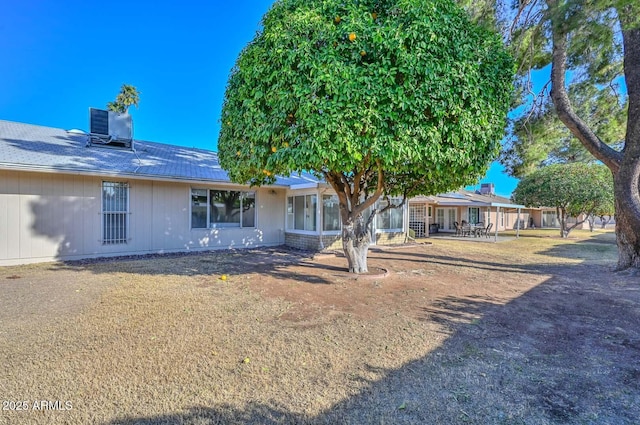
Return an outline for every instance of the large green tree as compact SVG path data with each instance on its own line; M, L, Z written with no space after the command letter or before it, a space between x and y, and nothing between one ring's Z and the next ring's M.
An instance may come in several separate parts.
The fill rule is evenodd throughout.
M528 207L555 207L560 224L560 234L565 239L573 229L586 221L589 217L606 209L613 203L613 183L611 173L606 167L600 164L577 163L555 164L538 169L524 177L518 184L512 196L515 202L523 204ZM576 219L571 225L567 220L570 216Z
M619 250L618 270L640 267L640 2L634 0L524 0L510 3L510 8L504 9L501 15L506 35L516 55L519 66L519 86L522 93L531 93L533 99L529 104L549 110L553 108L559 120L594 158L608 167L614 176L617 245ZM551 69L549 89L533 94L528 71L547 68ZM532 154L533 161L543 160L551 151ZM530 148L543 150L544 141L534 140ZM535 118L537 113L535 109L528 112ZM615 127L624 127L623 133ZM521 171L528 171L526 165Z
M119 92L114 101L108 102L107 107L108 110L119 113L127 113L130 106L138 107L139 101L139 93L136 87L132 85L123 84Z
M552 103L547 97L543 103L527 110L514 119L512 131L500 158L508 173L516 177L521 177L538 168L554 163L579 162L596 162L597 160L560 120ZM604 142L615 149L619 150L624 139L626 123L626 96L617 91L621 87L617 84L612 87L598 87L586 82L569 86L568 94L572 104L576 105L576 113L584 118Z
M326 180L338 195L342 222L342 241L350 272L367 272L366 258L370 241L369 226L376 213L376 201L381 198L442 192L475 182L497 155L512 91L513 63L498 35L469 21L468 15L450 0L281 0L276 2L264 17L262 29L240 55L228 81L221 119L221 130L218 144L220 161L233 181L258 185L274 181L274 176L309 171ZM371 206L374 212L367 218L362 215Z

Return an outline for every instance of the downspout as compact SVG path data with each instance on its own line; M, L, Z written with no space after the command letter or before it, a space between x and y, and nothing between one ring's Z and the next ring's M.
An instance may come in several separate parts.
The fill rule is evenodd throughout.
M517 209L517 222L516 237L519 238L520 222L520 215L521 209L519 206Z

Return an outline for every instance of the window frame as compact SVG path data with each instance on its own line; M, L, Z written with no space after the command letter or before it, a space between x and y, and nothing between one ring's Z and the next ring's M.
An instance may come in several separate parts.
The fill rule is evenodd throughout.
M481 219L480 208L478 207L468 207L468 212L467 210L468 216L468 222L475 225L476 224L483 221ZM471 211L476 209L477 213L477 217L475 223L472 222L472 215Z
M325 219L325 203L324 205L325 199L323 198L338 198L337 194L321 194L322 202L322 207L321 211L322 223L322 230L323 234L332 235L341 234L342 228L342 223L339 205L339 199L337 199L338 205L337 211L338 227L337 229L333 229L331 230L325 229L326 220Z
M294 233L315 235L319 234L318 199L319 197L317 192L308 192L306 193L293 194L291 193L287 194L286 199L285 210L286 214L285 231L289 233ZM299 198L303 198L304 205L303 218L303 229L295 229L296 221L296 198ZM308 207L306 197L315 197L315 209ZM311 230L307 229L307 218L311 218L311 212L313 215L313 221L315 229ZM289 210L290 204L293 208L292 211ZM306 212L310 212L307 216ZM292 204L289 203L292 199Z
M117 181L103 180L101 183L101 207L100 211L101 219L101 240L102 245L116 245L127 244L130 239L130 197L131 187L128 181ZM107 187L116 188L124 188L126 198L124 204L125 210L106 211L105 190ZM109 218L115 218L115 220L109 220L112 227L118 220L124 229L123 231L115 231L120 234L109 236L107 234L107 225ZM117 217L121 217L120 221ZM119 201L122 205L122 200Z
M257 191L221 188L213 188L197 187L195 186L190 188L189 195L189 224L191 230L207 230L214 229L218 230L231 229L253 229L257 228L257 203L258 195ZM237 226L234 222L212 222L211 217L211 209L212 192L240 192L239 221ZM206 191L206 223L205 227L193 227L194 199L194 191ZM254 204L253 209L253 226L244 225L244 200L246 194L253 195ZM197 206L202 207L202 205Z
M390 215L392 210L400 211L399 212L402 220L400 228L394 228L390 227L388 228L380 227L378 220L381 216L381 213L378 213L375 219L375 231L379 233L399 233L404 232L406 222L405 217L405 207L408 203L406 201L401 207L388 209L385 213ZM390 197L391 204L396 204L402 202L402 197ZM380 204L387 201L383 199L379 199L376 203L376 208L381 209L382 205ZM391 225L391 217L389 217L389 225ZM384 206L386 207L386 203Z

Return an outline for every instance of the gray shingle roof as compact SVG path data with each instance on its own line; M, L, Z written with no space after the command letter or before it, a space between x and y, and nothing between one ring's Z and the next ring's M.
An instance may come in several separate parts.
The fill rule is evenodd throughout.
M131 150L93 146L87 147L88 135L78 132L71 132L61 129L0 120L0 168L15 169L70 172L103 175L117 175L195 181L229 182L228 173L219 166L217 153L212 151L138 140L134 142L135 152ZM275 185L288 186L320 182L316 178L306 172L299 176L278 177Z

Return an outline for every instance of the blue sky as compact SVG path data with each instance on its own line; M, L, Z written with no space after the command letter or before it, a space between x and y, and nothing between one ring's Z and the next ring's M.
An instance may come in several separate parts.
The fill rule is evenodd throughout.
M141 93L139 109L132 108L135 138L215 150L219 129L218 122L228 75L240 51L254 36L259 27L261 18L272 4L272 0L196 1L181 3L170 1L141 2L120 0L103 2L60 0L6 0L0 16L0 57L4 58L0 71L0 119L30 123L67 129L88 129L88 107L103 108L114 99L123 83L135 85ZM509 195L518 181L503 174L501 165L495 163L481 182L494 182L499 194Z

